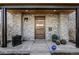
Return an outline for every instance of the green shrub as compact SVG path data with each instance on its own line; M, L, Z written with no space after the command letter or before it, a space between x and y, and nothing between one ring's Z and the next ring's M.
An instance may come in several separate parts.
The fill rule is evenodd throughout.
M52 37L52 41L56 42L54 41L58 40L58 36L55 34L53 34Z

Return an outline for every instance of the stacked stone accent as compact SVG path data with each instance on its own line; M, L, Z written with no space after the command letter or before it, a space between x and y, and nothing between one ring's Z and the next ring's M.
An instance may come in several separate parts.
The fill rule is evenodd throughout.
M76 40L76 12L71 12L73 13L69 14L69 39L72 40Z
M45 16L45 36L46 40L51 40L52 33L53 34L57 34L60 38L61 39L69 40L70 38L71 37L71 38L75 39L76 31L75 26L76 28L75 22L76 24L75 12L74 12L70 14L24 14L23 18L23 37L27 40L34 40L35 34L35 16ZM7 11L7 34L8 40L12 40L12 36L17 34L21 35L21 14L20 13L14 14L8 13ZM2 34L2 29L1 24L2 26L1 22L2 24L1 19L1 11L0 14L0 42L1 40L2 35L1 32ZM28 19L27 23L25 20L24 22L24 18L28 18ZM52 29L52 31L49 31L49 27L53 28ZM69 32L70 30L72 34L71 34ZM71 35L70 37L69 35L69 33Z
M21 14L13 14L7 13L7 38L8 40L12 40L12 36L17 35L21 35Z
M59 25L60 31L59 30L60 34L60 39L64 39L68 41L69 40L68 27L68 14L60 14L60 27Z

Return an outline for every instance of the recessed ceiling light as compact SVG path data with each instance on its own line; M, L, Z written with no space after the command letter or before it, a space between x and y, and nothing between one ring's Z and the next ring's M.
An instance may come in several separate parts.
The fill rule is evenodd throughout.
M28 10L24 10L27 12L28 12Z
M52 10L55 12L57 10Z

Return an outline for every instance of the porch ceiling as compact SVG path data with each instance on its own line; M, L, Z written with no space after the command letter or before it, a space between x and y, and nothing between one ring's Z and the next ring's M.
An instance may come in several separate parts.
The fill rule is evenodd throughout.
M33 14L57 14L61 13L68 14L74 12L76 10L9 10L7 11L13 14L16 13L14 14L19 13Z

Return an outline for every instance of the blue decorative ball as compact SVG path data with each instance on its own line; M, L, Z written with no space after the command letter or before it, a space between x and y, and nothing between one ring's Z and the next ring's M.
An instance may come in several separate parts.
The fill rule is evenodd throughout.
M57 45L52 45L51 49L54 51L55 51L57 47L55 46Z

